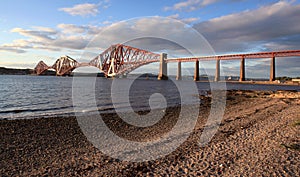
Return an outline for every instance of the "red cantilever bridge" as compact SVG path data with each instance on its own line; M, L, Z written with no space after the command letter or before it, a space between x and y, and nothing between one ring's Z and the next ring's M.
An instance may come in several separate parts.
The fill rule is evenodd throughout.
M88 63L80 63L68 56L62 56L61 58L57 59L55 63L51 66L47 66L43 61L40 61L35 68L36 73L39 75L49 69L53 69L56 71L56 75L60 76L64 75L69 74L75 69L79 67L87 66L91 66L96 67L103 71L106 76L112 77L123 74L128 73L137 68L143 65L148 64L154 62L158 62L160 59L160 55L144 50L124 45L120 44L116 44L118 45L113 45L107 49Z
M216 60L216 68L215 81L219 81L220 77L220 60L240 60L240 81L245 81L245 59L253 59L270 58L270 81L275 81L275 57L293 57L300 56L300 50L279 51L271 52L265 52L242 54L225 55L211 56L207 56L187 58L179 58L167 59L167 54L158 54L148 51L121 44L117 44L111 46L88 63L80 63L68 56L64 56L57 59L55 63L51 66L46 65L43 61L40 61L35 68L36 75L39 75L49 69L53 69L56 71L56 75L60 76L69 74L75 69L79 67L87 66L91 66L99 68L107 77L112 77L126 74L139 67L151 63L156 62L160 62L160 67L158 77L158 79L167 79L167 63L176 62L178 63L177 79L180 80L181 78L181 62L195 62L194 80L196 81L199 80L199 61Z

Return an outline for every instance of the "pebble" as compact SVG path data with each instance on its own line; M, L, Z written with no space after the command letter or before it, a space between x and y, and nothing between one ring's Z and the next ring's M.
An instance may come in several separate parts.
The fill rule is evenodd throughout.
M267 97L262 99L259 93L257 97L250 100L237 96L229 100L221 129L228 130L234 130L232 136L225 136L219 131L211 142L205 146L200 148L197 144L197 136L192 136L183 144L168 156L153 161L137 163L120 161L106 156L92 146L81 132L75 118L52 118L32 120L20 120L16 121L0 120L0 132L1 142L0 146L1 156L0 163L1 167L0 172L3 176L122 176L231 176L275 175L297 176L300 172L299 152L287 149L279 144L290 145L299 133L299 127L291 126L295 118L300 114L299 105L296 104L296 100L291 100L289 105L277 101ZM145 137L145 139L156 135L151 130ZM200 132L202 125L199 120L199 129L195 132ZM237 100L239 104L229 104ZM245 126L247 131L243 130ZM228 119L232 121L224 121ZM267 169L267 174L264 174Z

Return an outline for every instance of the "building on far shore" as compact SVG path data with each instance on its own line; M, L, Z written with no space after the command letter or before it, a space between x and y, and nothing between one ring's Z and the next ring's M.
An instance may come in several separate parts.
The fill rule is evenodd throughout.
M293 84L294 83L298 83L299 84L300 83L300 79L292 79Z

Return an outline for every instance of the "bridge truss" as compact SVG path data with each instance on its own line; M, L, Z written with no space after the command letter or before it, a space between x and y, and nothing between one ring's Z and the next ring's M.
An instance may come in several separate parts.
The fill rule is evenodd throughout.
M113 77L121 75L125 75L135 69L139 67L150 63L157 62L161 62L161 55L152 52L121 44L117 44L111 46L93 59L87 63L80 63L68 56L64 56L57 59L55 63L51 66L47 66L43 61L40 61L35 68L36 75L39 75L49 69L52 69L56 71L56 75L60 76L69 74L75 69L79 67L88 66L92 66L97 68L101 71L108 77ZM242 54L222 55L210 56L206 56L186 58L179 58L163 59L163 63L178 62L189 62L211 60L242 60L243 64L245 59L253 59L266 58L285 57L300 56L300 50L291 50L289 51L265 52Z
M35 68L36 74L39 75L49 69L53 69L56 71L56 75L62 76L63 75L69 74L75 69L79 67L86 66L92 66L98 68L103 72L104 72L105 76L112 77L126 74L139 67L151 63L160 61L160 55L155 53L125 45L121 44L117 44L111 46L88 63L80 63L68 56L64 56L57 59L55 63L51 66L47 66L43 61L40 61Z
M34 69L37 75L39 75L46 71L46 70L51 69L55 70L56 71L56 75L60 76L69 74L76 68L80 66L80 63L79 63L75 60L68 56L63 56L56 60L56 61L52 66L48 66L42 61L41 61L36 65L35 69Z

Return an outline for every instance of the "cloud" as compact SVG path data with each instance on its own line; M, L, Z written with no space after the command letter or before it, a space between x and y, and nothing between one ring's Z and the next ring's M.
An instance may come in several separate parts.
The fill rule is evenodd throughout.
M167 16L169 18L178 19L179 18L179 14L178 13L173 15Z
M182 22L187 23L187 24L195 22L199 20L199 18L193 17L189 18L186 18L182 19Z
M190 54L179 45L173 43L179 41L183 43L197 55L210 55L210 52L206 53L206 50L211 51L204 43L202 44L194 38L196 31L183 28L187 25L179 22L174 23L175 19L181 18L178 13L167 19L156 17L152 18L138 19L131 21L124 21L104 27L86 25L60 24L56 28L36 27L29 29L16 28L10 31L20 34L28 38L22 40L0 46L0 50L4 51L19 52L24 52L28 49L53 50L73 51L86 49L85 51L95 54L99 53L113 44L127 42L126 44L155 52L167 52L169 57L186 57ZM300 43L300 24L296 23L300 15L300 5L285 1L279 1L279 2L255 9L223 16L195 24L194 28L204 36L212 46L218 54L239 52L240 53L263 51L286 50L299 49ZM295 73L299 67L299 61L295 60L277 60L280 67L279 73ZM152 38L154 33L158 36L173 37L178 41L167 41L163 39ZM248 72L254 72L261 65L256 63L252 66L248 65ZM223 66L228 66L228 70L234 71L230 63ZM135 35L143 35L143 38L135 39ZM288 61L289 65L279 64L283 61ZM92 40L96 34L99 34L98 39ZM262 74L268 66L264 65ZM189 19L190 22L197 19ZM134 39L128 42L127 39ZM90 58L90 55L84 59Z
M10 47L0 46L0 51L9 52L20 53L24 53L27 51L13 47Z
M2 47L14 47L26 49L31 48L30 44L31 43L26 40L20 39L16 39L18 40L14 40L13 43L7 44L3 44Z
M294 23L299 20L300 12L300 5L285 1L279 1L279 2L253 10L249 10L242 12L219 17L203 22L194 25L194 28L204 35L211 44L215 50L221 53L228 52L242 52L254 50L285 50L297 48L300 44L300 40L295 40L300 38L300 23Z
M96 4L87 3L83 4L79 4L75 5L72 7L61 8L58 10L63 11L73 16L87 16L92 15L94 16L98 14L99 12L98 8L100 7Z
M199 20L200 19L196 17L186 18L179 18L179 14L173 14L175 15L166 16L169 18L176 19L182 21L184 23L189 24L195 22Z
M44 50L53 51L59 51L67 49L76 50L80 50L84 49L91 39L97 34L101 31L102 27L87 25L62 24L57 25L57 29L45 27L32 27L32 29L14 28L10 31L19 34L28 38L15 40L13 42L0 45L0 50L2 51L18 53L25 53L27 50L32 49Z
M52 46L65 48L76 49L78 50L83 49L85 48L89 41L90 40L82 36L65 36L56 40L49 44Z
M289 57L291 58L277 58L275 64L276 62L276 77L279 76L286 76L299 77L299 69L300 71L299 59L294 57ZM262 59L257 61L256 62L252 60L247 62L247 59L246 62L246 77L260 77L264 76L265 78L269 78L270 74L270 61L269 59L263 60ZM247 64L248 62L248 66Z
M26 38L13 41L12 43L0 45L0 51L23 53L31 49L54 51L64 51L73 56L80 50L84 53L83 58L87 60L91 59L113 44L126 42L127 45L159 53L162 52L167 52L169 58L182 57L186 57L191 54L180 45L186 45L190 50L198 55L211 55L210 48L206 46L205 42L201 43L195 38L197 31L187 28L185 24L170 18L165 18L156 17L152 18L144 18L128 21L124 21L105 27L87 25L59 24L56 28L38 27L32 27L32 29L15 28L10 31L20 34ZM199 23L194 26L198 31L202 33L218 53L246 52L257 49L258 45L260 50L276 50L299 49L300 36L298 24L292 22L294 19L293 15L299 15L299 5L294 5L287 3L279 4L282 2L271 5L262 7L258 9L216 18L208 21ZM276 75L289 75L296 76L299 70L299 60L295 59L293 60L279 59L275 61L279 68ZM255 61L246 63L247 76L253 73L253 76L267 76L269 60L263 61L259 59L259 63ZM265 30L270 30L273 28L268 25L275 23L281 23L292 28L288 29L278 27L281 31L272 31L268 33L256 29L261 27L255 25L263 25ZM239 69L237 65L233 67L234 63L228 63L223 65L225 74L230 75L239 74ZM250 18L252 13L256 14L261 13L256 17ZM176 38L176 41L167 41L168 38ZM179 18L179 15L175 14L173 18ZM154 34L163 38L155 38ZM139 34L142 38L134 38ZM271 21L273 18L276 22ZM231 22L233 19L236 23ZM97 33L98 37L94 38ZM209 52L205 53L207 49Z
M248 52L252 52L268 50L285 50L298 49L300 41L300 23L295 23L300 15L300 6L286 1L279 1L279 2L253 10L223 16L195 24L194 28L204 36L218 53ZM83 50L87 44L90 48L105 49L112 44L123 42L137 34L150 35L154 32L159 36L167 36L165 37L175 36L180 41L184 41L191 48L195 51L203 48L193 39L191 30L182 30L183 23L172 23L172 19L166 19L158 18L139 19L132 21L124 21L105 27L86 25L62 24L58 24L57 28L35 27L31 29L15 28L10 30L29 38L9 44L2 45L2 49L18 52L22 52L28 48L56 50L68 49ZM153 50L158 51L159 47L165 48L170 47L173 43L166 43L166 41L148 38L144 38L143 42L140 40L134 42L137 47L142 46L148 47L145 44L151 45ZM91 41L95 35L100 34L102 38L97 41ZM180 53L181 49L173 46L173 51L176 55ZM199 19L195 18L181 19L182 21L191 22ZM179 13L168 17L176 19L179 19ZM158 43L158 45L152 45Z
M11 31L11 32L18 33L24 36L31 37L32 37L38 40L52 40L53 38L52 36L58 33L57 32L57 31L53 29L49 28L39 27L34 27L34 30L27 30L20 28L13 28Z
M113 23L112 21L107 20L101 23L104 25L109 25Z
M171 10L188 11L193 11L206 6L210 4L216 3L216 2L220 0L188 0L186 1L180 2L175 4L172 6L165 7L164 10L169 11L167 10Z
M134 40L130 43L136 47L148 50L155 52L161 52L168 49L168 53L179 56L183 49L182 47L178 47L175 43L186 46L188 48L194 53L211 54L211 50L207 44L198 33L194 29L190 28L180 21L169 18L154 17L152 18L146 18L136 19L128 21L123 21L104 28L96 39L90 43L89 47L101 48L104 49L108 47L112 44L128 42L126 41L130 40ZM172 39L175 41L168 41L165 39ZM199 48L204 49L199 51ZM138 39L135 38L138 36ZM156 38L159 37L160 39Z
M256 60L246 60L245 67L246 74L246 78L264 78L268 79L270 75L270 59L258 59ZM297 77L299 76L300 65L298 64L299 60L299 59L295 57L292 57L288 58L276 58L276 77L282 76L286 76ZM221 61L221 72L228 76L239 76L240 68L240 61L234 60L230 60L232 61Z
M85 26L80 26L72 24L58 24L57 27L61 29L63 33L69 34L76 33L84 33L88 28Z

